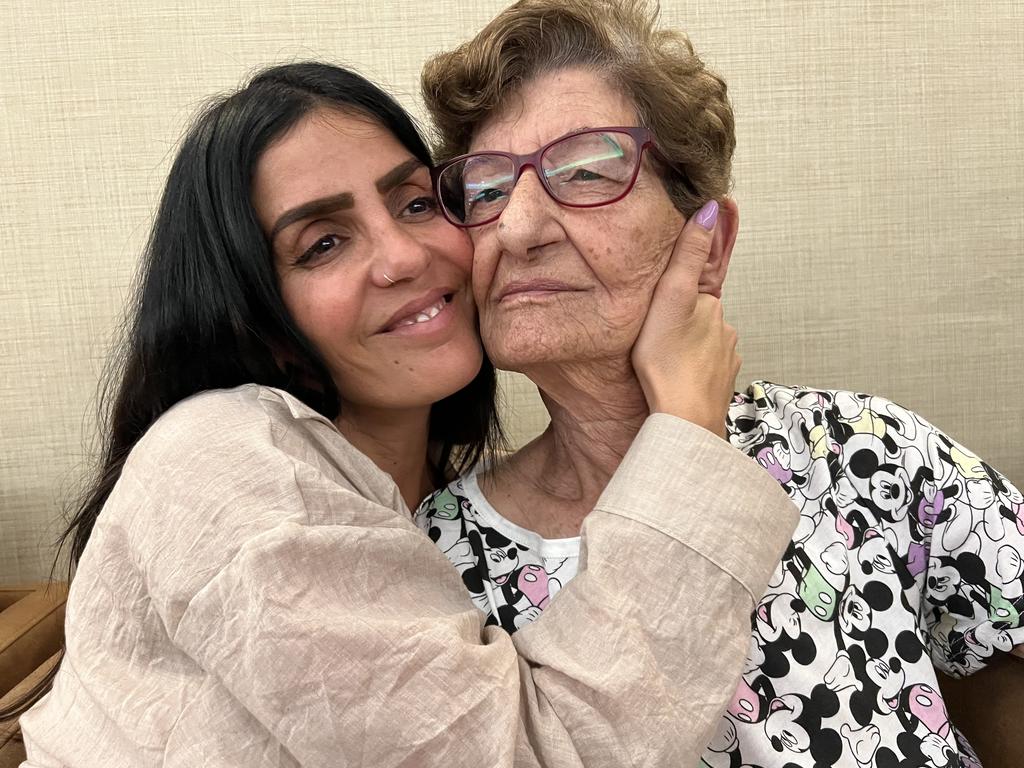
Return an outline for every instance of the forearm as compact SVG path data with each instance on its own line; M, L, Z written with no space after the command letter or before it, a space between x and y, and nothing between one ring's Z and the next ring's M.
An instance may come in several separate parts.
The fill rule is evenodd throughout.
M748 638L750 610L793 526L791 504L761 469L716 437L672 417L652 416L584 528L584 572L560 593L539 622L511 638L496 627L485 627L457 573L434 544L397 510L353 491L367 485L363 457L336 450L328 461L294 458L253 437L203 452L201 495L189 471L170 477L146 499L126 498L125 518L137 523L136 551L147 566L147 583L168 635L303 766L344 764L449 766L657 766L694 764L734 687ZM167 476L166 470L139 466L147 478ZM200 454L183 448L177 440L171 456ZM682 470L678 465L679 450L691 459ZM152 462L162 468L167 458L157 453ZM635 484L647 494L643 500L632 493Z
M544 687L551 707L560 709L571 733L586 732L587 720L614 713L619 754L587 754L585 744L577 744L587 766L624 760L637 765L658 765L669 757L680 764L696 763L733 692L749 645L750 614L788 542L799 515L789 498L758 465L709 432L667 415L650 417L583 528L582 572L552 603L541 620L513 636L519 653L539 664L533 682Z

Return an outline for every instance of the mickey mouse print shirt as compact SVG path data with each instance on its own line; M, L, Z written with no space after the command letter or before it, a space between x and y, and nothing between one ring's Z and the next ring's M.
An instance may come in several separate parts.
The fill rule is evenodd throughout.
M733 400L727 421L729 443L758 462L784 489L801 512L797 531L751 619L750 651L741 681L700 764L701 768L822 768L836 765L869 768L977 768L978 760L950 721L938 687L935 668L959 677L982 668L992 656L1024 643L1024 497L1002 475L915 414L882 398L842 391L823 391L757 382ZM511 633L538 616L575 573L579 539L548 541L503 519L484 498L472 473L426 499L415 519L455 565L474 601L491 622Z

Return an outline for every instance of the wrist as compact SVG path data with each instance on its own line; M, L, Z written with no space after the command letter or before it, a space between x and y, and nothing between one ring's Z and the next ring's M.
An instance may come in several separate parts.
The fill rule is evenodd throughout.
M670 400L660 400L656 399L650 405L650 412L667 414L691 423L704 429L724 439L726 438L726 427L724 417L712 411L694 407L693 402L681 403Z

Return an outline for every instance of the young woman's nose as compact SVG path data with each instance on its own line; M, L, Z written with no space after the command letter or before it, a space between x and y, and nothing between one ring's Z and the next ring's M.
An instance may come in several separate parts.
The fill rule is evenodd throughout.
M414 280L426 270L431 261L431 253L428 247L415 236L414 229L403 225L392 219L375 231L375 258L371 274L373 282L380 287L387 287L404 280Z

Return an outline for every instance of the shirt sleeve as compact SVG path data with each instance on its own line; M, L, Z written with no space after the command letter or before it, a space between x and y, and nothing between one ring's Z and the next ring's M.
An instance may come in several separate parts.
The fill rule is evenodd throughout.
M925 497L919 517L926 522L935 522L928 542L930 546L924 594L925 616L932 641L932 660L945 672L957 678L983 668L995 654L1007 652L1024 643L1024 497L1006 478L961 445L931 426L927 434L927 452L932 478L925 483Z
M296 458L267 440L214 438L210 423L184 447L196 471L167 472L168 456L150 456L165 469L161 492L146 491L153 519L147 520L139 555L154 602L174 643L219 680L237 701L303 766L350 764L380 766L658 766L695 764L733 690L747 647L752 594L762 589L796 521L792 505L770 478L725 443L684 422L652 416L584 529L585 569L537 623L512 637L484 623L449 562L403 513L340 484L334 474L344 456L325 462ZM695 469L666 471L687 451ZM640 484L646 505L622 487ZM144 460L133 462L135 480L147 474ZM689 493L705 502L680 506ZM709 531L717 523L717 541L712 549Z
M750 458L707 430L668 414L650 415L582 528L581 571L557 596L539 619L512 635L522 657L542 664L526 694L541 689L550 702L561 704L558 718L580 745L602 721L619 732L610 742L620 748L603 756L594 752L584 765L641 765L634 756L649 754L643 765L695 765L712 737L736 686L750 643L750 617L795 530L799 511L777 482ZM661 729L678 735L681 760L645 751ZM540 702L526 714L542 710Z

